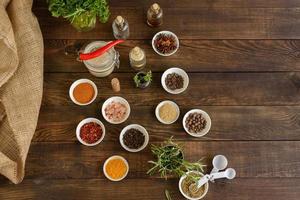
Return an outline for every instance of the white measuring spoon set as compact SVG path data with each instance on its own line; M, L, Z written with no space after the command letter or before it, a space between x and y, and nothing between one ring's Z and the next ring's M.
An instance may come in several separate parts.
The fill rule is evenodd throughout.
M232 168L228 168L224 171L220 172L218 171L223 170L227 167L228 163L228 161L226 157L222 155L218 155L213 158L213 168L210 174L207 174L202 177L196 184L196 187L192 184L189 189L192 190L198 189L202 186L209 181L215 182L214 181L215 179L219 179L224 178L231 179L235 178L236 174L236 171Z

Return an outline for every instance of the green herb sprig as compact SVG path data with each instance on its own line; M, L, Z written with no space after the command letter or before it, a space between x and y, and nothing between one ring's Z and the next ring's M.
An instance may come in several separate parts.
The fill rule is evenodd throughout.
M147 173L151 175L152 175L157 172L159 173L161 177L167 178L168 175L173 174L179 177L180 177L185 174L189 171L196 171L203 172L203 168L206 166L201 163L202 159L196 162L191 162L187 161L183 158L183 154L182 145L177 143L173 142L172 137L167 141L165 142L160 146L152 145L151 150L153 154L157 159L156 161L147 161L154 166L151 166L153 167L149 169ZM197 176L189 175L192 177L188 177L195 181L199 179L199 177Z
M152 72L150 71L148 71L145 76L141 76L138 74L135 75L133 79L136 85L136 87L138 87L144 83L151 82L152 80Z
M168 190L165 190L165 195L167 200L172 200L171 196Z
M108 4L106 0L48 0L49 7L48 8L54 17L58 17L62 16L64 18L68 19L71 23L76 22L78 27L83 27L87 26L97 17L98 17L100 22L103 23L107 22L108 19L110 15L109 8Z

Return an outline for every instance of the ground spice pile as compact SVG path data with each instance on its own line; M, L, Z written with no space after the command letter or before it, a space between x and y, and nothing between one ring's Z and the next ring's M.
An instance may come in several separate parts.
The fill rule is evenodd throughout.
M126 164L125 163L122 159L117 158L109 161L106 165L105 169L108 176L115 180L117 180L123 178L126 174L128 169Z
M159 115L162 120L167 123L170 123L174 121L177 117L177 110L175 106L169 103L166 103L162 105L159 109Z
M95 94L95 93L94 89L92 85L88 83L80 83L75 87L73 91L73 95L76 101L82 104L89 103L93 98Z
M203 195L205 191L205 187L207 186L204 185L202 186L198 189L194 191L191 191L190 189L190 185L194 184L195 182L191 180L188 177L186 178L182 181L181 187L184 193L187 195L192 198L199 198ZM198 174L193 173L194 176Z

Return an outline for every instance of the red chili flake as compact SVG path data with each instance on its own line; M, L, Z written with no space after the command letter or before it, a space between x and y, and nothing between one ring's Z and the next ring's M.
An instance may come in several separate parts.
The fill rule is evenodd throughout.
M83 141L89 144L92 144L96 142L101 138L103 133L102 129L100 125L94 122L90 122L83 125L80 130L80 136Z

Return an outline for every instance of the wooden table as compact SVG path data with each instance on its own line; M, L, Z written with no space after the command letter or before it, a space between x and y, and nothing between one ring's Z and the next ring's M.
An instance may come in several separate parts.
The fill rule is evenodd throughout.
M126 153L118 143L119 131L127 124L138 123L146 127L150 134L150 143L158 144L173 135L175 139L184 143L186 158L192 161L206 156L207 171L211 169L211 158L217 154L224 154L229 158L229 166L237 170L237 178L231 181L219 181L210 185L209 192L205 199L210 200L282 200L298 200L300 195L300 44L300 0L214 0L163 0L159 1L164 11L164 25L157 29L149 28L145 23L145 13L152 1L124 0L110 0L111 18L107 24L98 24L95 30L85 33L78 33L64 20L51 17L43 0L36 0L33 9L39 20L44 37L45 49L45 69L44 96L38 125L27 160L25 180L19 185L13 185L3 178L0 183L0 199L50 199L55 200L134 199L160 200L164 199L164 190L168 189L175 200L184 199L177 190L178 179L163 180L158 177L149 177L146 173L149 166L146 162L152 158L149 148L141 153ZM122 15L129 21L131 33L130 40L116 48L121 53L121 68L107 78L95 78L89 74L83 64L63 54L65 47L77 43L85 43L96 40L113 40L111 24L116 15ZM125 97L131 103L132 113L126 123L119 125L104 124L107 128L107 135L102 144L92 148L80 145L75 136L75 128L79 121L87 117L96 117L104 121L100 113L101 105L106 98L116 94L111 91L110 83L111 77L119 77L122 89L118 95ZM135 88L132 79L134 72L129 66L128 55L129 50L137 45L145 49L149 68L154 72L154 79L150 88L143 90ZM212 119L212 130L203 138L192 138L185 133L181 124L183 114L193 108L200 108L207 111ZM89 78L98 85L99 95L96 102L89 106L81 107L74 105L68 97L68 90L72 82L80 78ZM163 90L160 84L160 77L163 71L174 66L183 67L190 75L190 84L188 90L180 95L170 95ZM158 30L171 30L180 37L180 50L173 56L164 58L155 54L150 45L151 38ZM116 183L108 181L104 176L101 169L105 159L114 154L121 154L129 160L130 172L124 181ZM155 118L154 109L159 102L166 99L172 99L181 107L181 116L175 124L168 126L160 124Z

